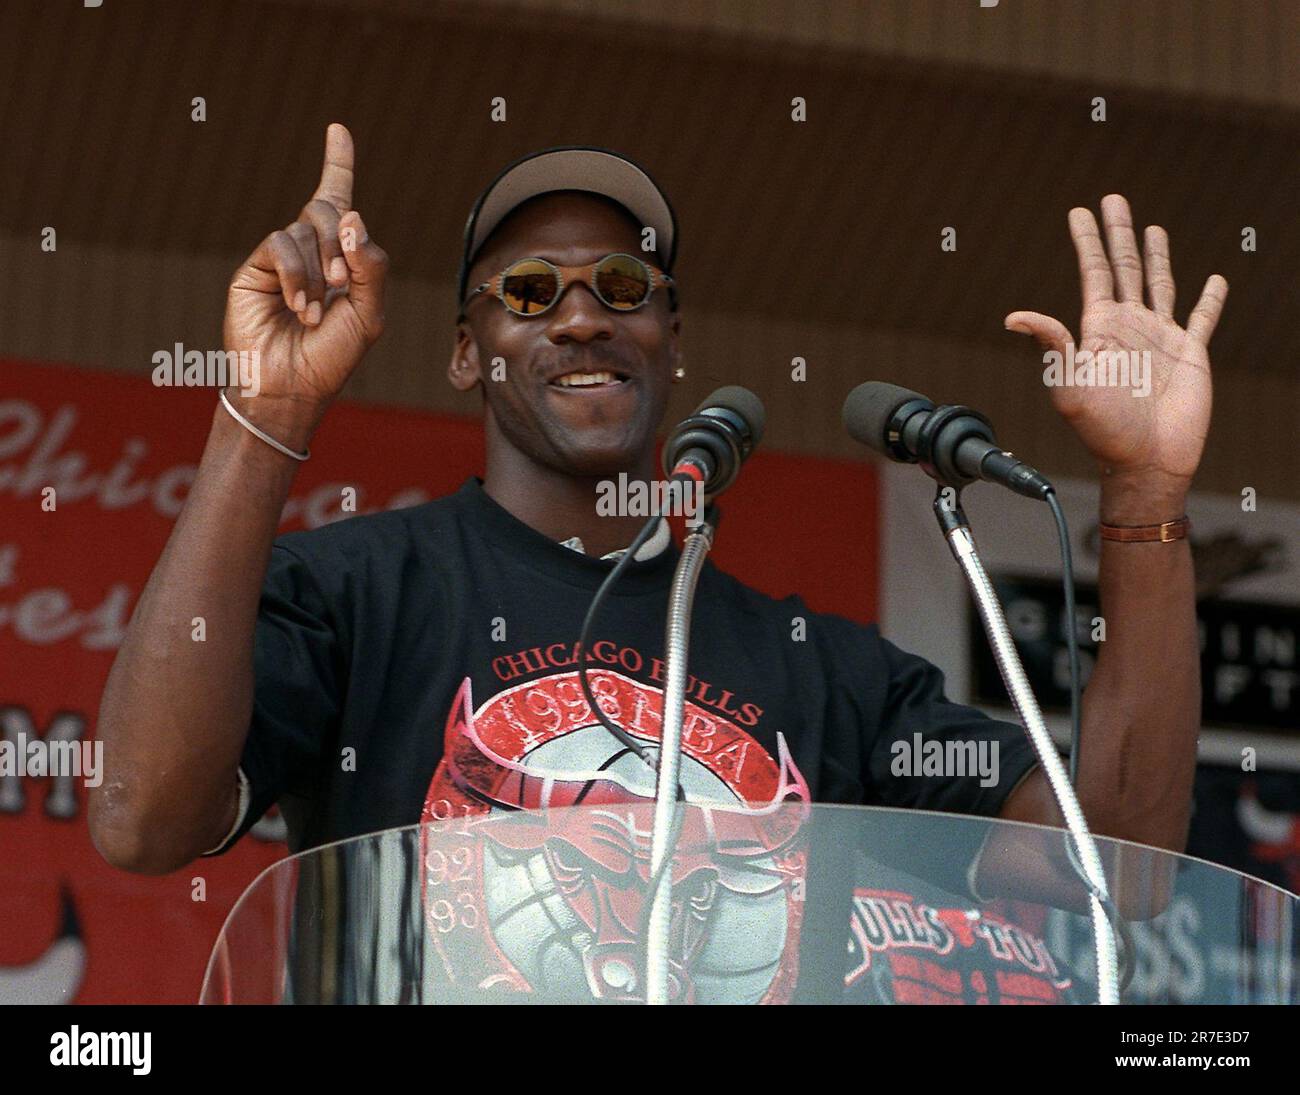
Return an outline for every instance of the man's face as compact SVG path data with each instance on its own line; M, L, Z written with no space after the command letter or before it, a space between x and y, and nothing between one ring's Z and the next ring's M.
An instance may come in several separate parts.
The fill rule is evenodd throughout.
M448 377L463 392L481 382L484 390L489 444L502 440L540 465L574 476L605 476L635 470L653 449L655 431L665 412L673 370L678 366L678 317L669 311L666 289L656 288L649 303L634 312L618 313L597 300L588 283L566 284L562 299L547 312L530 318L514 315L489 293L473 299L459 328ZM519 258L541 257L558 266L582 265L619 251L655 261L641 251L638 226L616 207L589 195L564 192L544 195L520 206L500 225L476 259L470 273L470 287L485 281ZM615 384L581 388L557 386L556 378L574 370L610 372L623 379ZM504 379L493 379L495 358L504 361Z

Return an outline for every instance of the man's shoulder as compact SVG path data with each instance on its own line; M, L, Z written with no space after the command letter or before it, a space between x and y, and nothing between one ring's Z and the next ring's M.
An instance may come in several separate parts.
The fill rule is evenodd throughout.
M879 636L878 625L873 622L861 622L836 613L813 611L798 592L778 598L749 585L733 575L710 564L710 571L716 590L724 595L738 611L761 619L775 621L784 625L787 630L802 620L809 633L832 642L875 641Z

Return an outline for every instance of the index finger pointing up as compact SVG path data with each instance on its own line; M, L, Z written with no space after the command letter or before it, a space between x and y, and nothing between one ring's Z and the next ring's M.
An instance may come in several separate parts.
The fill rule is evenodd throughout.
M340 123L331 123L327 129L324 160L320 180L312 199L324 199L342 213L352 209L354 170L354 148L352 136L347 128Z

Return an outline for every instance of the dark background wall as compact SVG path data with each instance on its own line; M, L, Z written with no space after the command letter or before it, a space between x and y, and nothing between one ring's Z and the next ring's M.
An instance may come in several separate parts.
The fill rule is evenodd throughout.
M217 345L228 275L262 235L292 219L316 182L325 124L346 121L358 142L358 207L394 262L388 332L349 386L349 398L477 415L478 401L456 395L445 382L459 236L475 193L508 159L547 144L590 142L622 149L647 164L680 212L685 351L690 374L670 414L686 409L720 382L749 383L769 403L770 444L795 452L859 457L838 424L842 396L860 379L885 378L989 410L1007 442L1055 474L1091 474L1088 458L1052 412L1034 345L1002 330L1002 316L1018 307L1050 312L1077 326L1079 290L1065 212L1115 189L1127 194L1140 221L1169 228L1183 317L1210 272L1226 275L1232 295L1211 351L1217 379L1215 420L1199 488L1300 499L1300 378L1293 341L1300 234L1293 195L1300 159L1300 3L1191 0L1004 0L993 9L969 0L661 3L345 0L108 0L96 10L71 1L9 0L0 42L0 118L5 166L0 178L0 354L142 373L159 347ZM792 97L807 100L807 122L790 121ZM957 252L940 251L940 232L957 228ZM808 361L807 382L789 379L794 356ZM492 97L506 98L507 121L490 120ZM58 251L40 251L45 226L57 229ZM1093 97L1106 98L1107 121L1090 120ZM206 99L207 121L191 121L193 97ZM1255 228L1259 249L1243 253L1241 231Z

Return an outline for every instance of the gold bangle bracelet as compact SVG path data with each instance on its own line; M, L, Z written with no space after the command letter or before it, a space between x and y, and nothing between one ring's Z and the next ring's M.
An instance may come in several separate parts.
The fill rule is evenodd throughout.
M1166 543L1187 538L1190 533L1191 524L1189 518L1185 515L1175 520L1154 525L1138 526L1112 526L1103 522L1099 524L1101 539L1117 542L1157 542Z

